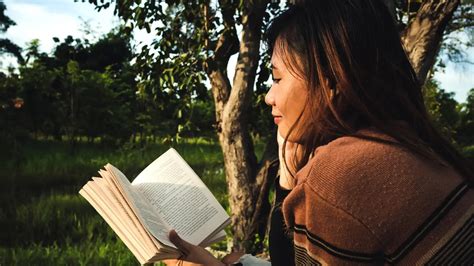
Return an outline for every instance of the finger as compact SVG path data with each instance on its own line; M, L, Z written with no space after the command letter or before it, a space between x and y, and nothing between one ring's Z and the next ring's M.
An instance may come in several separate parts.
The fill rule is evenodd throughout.
M239 251L237 252L233 252L223 257L221 261L226 264L235 264L245 253L246 252Z
M161 261L166 264L168 266L175 266L180 262L176 259L169 259Z
M192 245L188 243L181 238L179 236L175 230L171 230L168 236L170 240L179 250L183 252L185 256L189 254L190 250L190 245Z

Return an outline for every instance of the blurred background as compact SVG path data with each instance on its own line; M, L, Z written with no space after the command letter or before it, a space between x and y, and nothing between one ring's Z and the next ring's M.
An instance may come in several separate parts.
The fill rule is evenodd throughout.
M112 163L133 179L142 169L170 147L175 147L214 193L223 206L231 213L221 145L219 138L221 117L211 90L215 84L210 76L209 59L218 56L217 42L230 23L220 8L229 5L234 12L232 28L239 37L246 29L241 20L250 9L241 1L147 1L0 0L0 265L90 265L127 265L139 263L92 208L77 192L105 163ZM474 163L474 20L472 1L458 1L452 17L443 29L440 41L424 85L425 102L435 124L444 134L470 161ZM258 160L263 160L274 129L270 113L262 100L269 86L268 57L262 44L255 60L258 64L249 88L251 97L247 98L245 128L252 142L252 152ZM397 21L401 28L409 27L425 1L394 0ZM238 49L227 54L220 69L231 86L238 87L240 82L234 78L239 55ZM266 1L262 18L263 24L284 9L286 2ZM213 246L216 251L227 251L227 241ZM254 250L265 253L265 239L260 238L261 245Z

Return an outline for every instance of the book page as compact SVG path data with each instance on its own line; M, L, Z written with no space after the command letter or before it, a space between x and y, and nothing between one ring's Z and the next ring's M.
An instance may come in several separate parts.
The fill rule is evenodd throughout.
M122 198L120 194L116 195L107 182L104 178L92 177L93 181L91 184L91 189L96 195L100 195L99 202L104 205L109 209L112 219L126 232L133 244L141 250L146 250L146 254L155 254L157 250L155 249L150 249L147 240L140 233L140 226L143 230L143 225L136 226L131 216L127 211L125 207L121 203L119 198Z
M123 194L124 198L128 200L132 208L136 213L137 218L141 221L150 233L155 237L163 244L176 248L169 240L168 233L171 229L167 222L162 219L148 201L139 193L137 193L123 173L112 165L108 163L105 167L106 170L111 173L115 181L117 181L117 186Z
M142 193L153 206L159 215L185 240L195 245L199 244L219 228L225 226L229 221L229 216L202 181L178 153L174 149L170 149L151 164L132 181L132 186Z
M142 222L141 223L131 206L130 202L125 199L122 192L121 192L116 183L117 183L108 171L100 171L101 175L105 178L103 178L107 184L107 187L111 190L114 197L117 200L133 223L134 228L139 231L141 236L148 247L154 250L157 252L168 248L159 243L154 236L151 235L145 228Z
M95 194L91 186L94 182L90 181L78 192L94 207L94 209L98 212L114 231L130 250L134 255L140 262L142 264L146 262L147 258L133 245L131 241L129 241L127 233L124 232L122 227L116 224L107 211L102 207L106 206L102 203L97 203L100 198L99 196Z

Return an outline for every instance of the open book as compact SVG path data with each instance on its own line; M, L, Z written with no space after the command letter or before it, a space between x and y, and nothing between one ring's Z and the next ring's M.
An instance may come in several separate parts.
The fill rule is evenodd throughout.
M99 170L100 177L93 177L79 192L98 212L122 240L140 262L142 264L173 258L177 258L181 255L174 245L168 240L168 232L173 228L185 240L195 245L206 246L225 238L224 227L229 224L230 218L226 212L202 181L178 153L174 149L170 149L148 166L130 183L123 173L110 164L105 165L105 170Z

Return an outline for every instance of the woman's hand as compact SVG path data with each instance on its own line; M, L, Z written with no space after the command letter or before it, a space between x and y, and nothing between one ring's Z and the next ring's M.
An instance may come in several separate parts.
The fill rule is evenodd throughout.
M167 265L181 265L179 262L181 260L185 262L182 265L210 265L210 266L219 265L220 266L225 264L216 258L208 251L202 247L194 245L186 241L179 237L175 230L171 230L169 233L169 238L172 243L183 253L183 256L178 260L173 260L169 260L165 261Z
M283 148L284 138L278 130L277 136L277 140L279 149L280 173L280 177L279 181L280 185L283 189L291 189L295 186L295 182L294 178L290 173L289 166L293 175L297 170L293 168L294 162L294 157L298 144L287 140L285 147L285 160L283 160Z
M227 265L231 265L234 264L239 261L239 259L246 253L242 252L233 252L223 257L222 262Z

